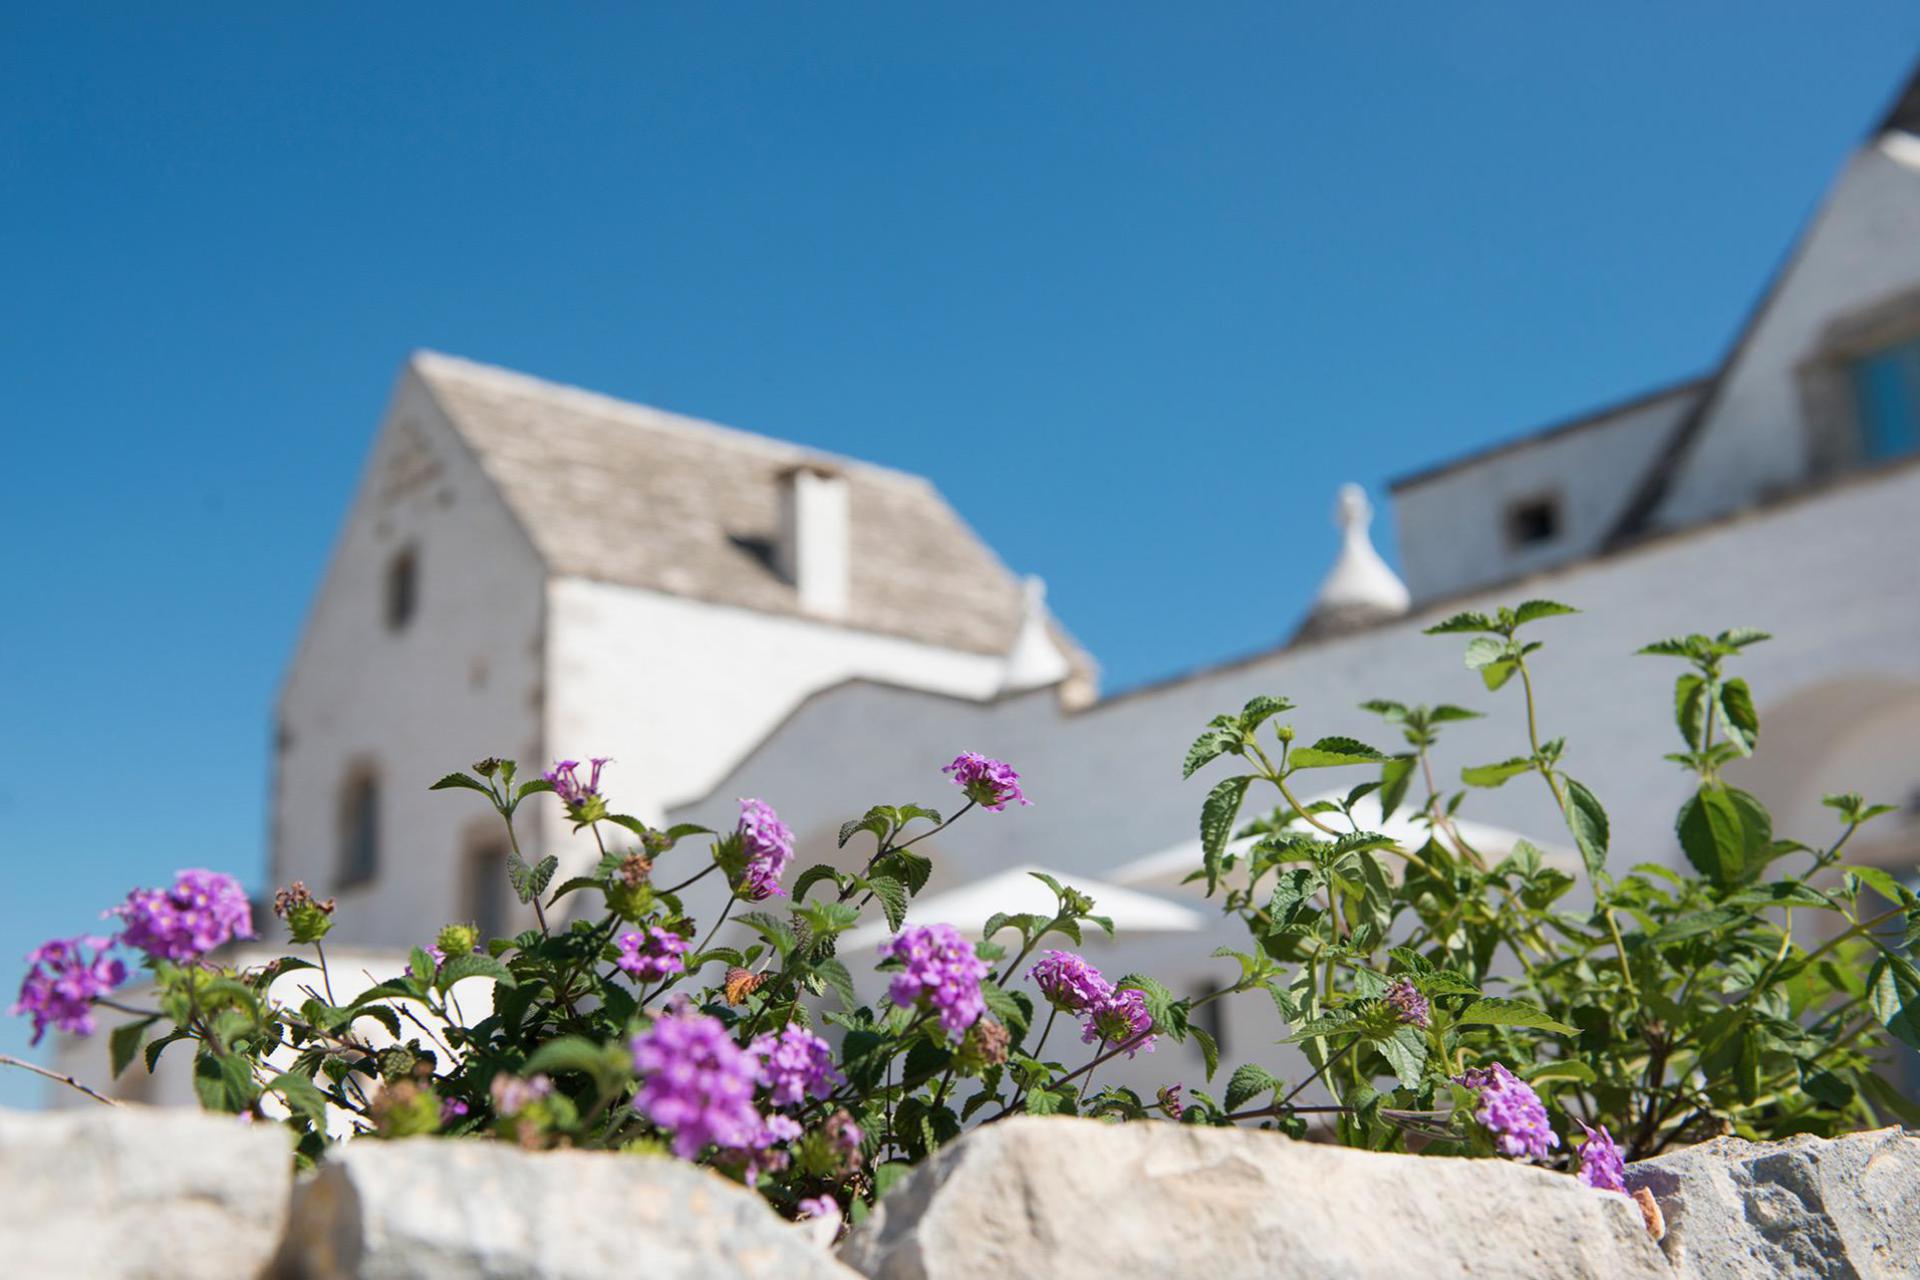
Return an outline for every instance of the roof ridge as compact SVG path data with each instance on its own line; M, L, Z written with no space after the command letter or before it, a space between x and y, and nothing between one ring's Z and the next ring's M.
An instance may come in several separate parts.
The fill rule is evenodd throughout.
M630 400L489 363L424 348L411 352L407 366L430 382L442 376L485 385L497 391L543 398L581 411L632 423L642 428L676 433L711 442L716 441L792 457L796 462L812 461L829 463L838 468L934 490L933 482L924 475Z

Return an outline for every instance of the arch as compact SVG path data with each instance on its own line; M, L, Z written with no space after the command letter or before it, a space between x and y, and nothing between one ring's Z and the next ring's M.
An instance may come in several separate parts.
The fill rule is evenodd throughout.
M371 883L378 876L382 841L380 781L378 768L370 762L359 762L349 769L341 785L338 816L335 887L344 890Z

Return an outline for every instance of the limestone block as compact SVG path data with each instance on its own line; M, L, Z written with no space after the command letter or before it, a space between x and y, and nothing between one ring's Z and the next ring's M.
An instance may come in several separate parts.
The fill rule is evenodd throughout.
M843 1245L842 1258L873 1280L953 1280L986 1276L1042 1276L1057 1280L1101 1280L1178 1275L1217 1280L1352 1280L1471 1277L1477 1280L1670 1280L1670 1270L1629 1199L1588 1189L1571 1177L1508 1162L1378 1154L1294 1141L1272 1133L1152 1123L1119 1125L1069 1118L1022 1118L982 1128L944 1149L895 1188Z
M1920 1136L1893 1128L1830 1139L1803 1136L1776 1143L1756 1143L1725 1137L1628 1166L1628 1185L1652 1190L1661 1207L1668 1230L1661 1244L1682 1280L1723 1280L1752 1276L1835 1280L1909 1280L1920 1275Z
M272 1256L286 1220L293 1163L290 1135L282 1128L187 1109L101 1108L37 1113L0 1111L0 1274L24 1277L86 1277L90 1280L224 1280L255 1276Z
M331 1153L319 1173L296 1189L287 1239L271 1274L277 1280L597 1280L607 1277L643 1277L647 1280L747 1277L786 1280L850 1280L849 1272L803 1228L782 1220L759 1196L710 1172L671 1158L592 1152L529 1153L502 1143L418 1139L396 1142L354 1141Z

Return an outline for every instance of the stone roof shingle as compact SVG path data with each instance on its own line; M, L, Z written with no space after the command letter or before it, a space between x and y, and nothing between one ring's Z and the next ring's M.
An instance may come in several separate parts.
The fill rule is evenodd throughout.
M1024 594L1017 580L926 479L440 354L417 353L410 366L476 456L554 574L617 583L757 611L800 615L794 586L773 569L769 556L779 519L779 484L782 474L803 463L827 467L847 480L851 518L851 601L843 625L972 652L999 654L1009 650L1020 625Z

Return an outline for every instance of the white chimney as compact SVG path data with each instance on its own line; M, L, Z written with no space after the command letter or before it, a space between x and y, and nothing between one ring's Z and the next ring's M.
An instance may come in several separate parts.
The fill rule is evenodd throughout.
M781 478L780 530L775 550L776 568L795 585L801 612L828 618L842 618L848 613L850 592L850 510L845 478L817 464L804 464L785 472Z

